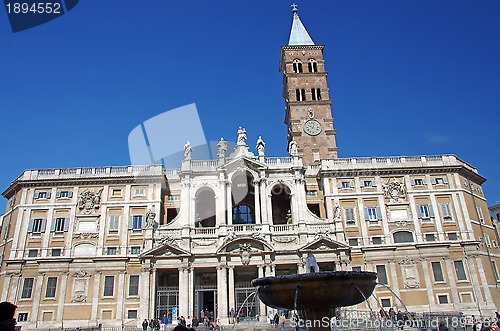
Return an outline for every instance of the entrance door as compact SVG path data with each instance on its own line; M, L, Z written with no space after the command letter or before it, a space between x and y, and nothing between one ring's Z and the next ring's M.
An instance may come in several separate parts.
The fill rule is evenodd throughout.
M195 292L195 313L197 318L200 318L201 309L205 312L205 316L209 311L212 316L213 321L216 321L217 317L217 291L213 289L196 289Z
M168 317L169 321L172 321L172 308L176 309L179 305L179 291L178 287L158 287L157 290L156 313L156 317L160 319L165 315ZM151 319L154 316L150 316Z

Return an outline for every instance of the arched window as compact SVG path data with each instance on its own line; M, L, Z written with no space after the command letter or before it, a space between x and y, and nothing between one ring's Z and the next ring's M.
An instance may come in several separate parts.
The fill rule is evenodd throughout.
M312 88L311 90L312 100L321 100L321 92L320 88Z
M294 73L301 73L303 72L302 68L302 64L300 60L296 59L293 62L293 69Z
M296 89L296 100L299 101L305 101L306 99L306 93L305 89Z
M414 240L412 232L408 231L398 231L393 233L393 237L394 243L405 243L414 242Z
M233 224L254 224L255 222L255 215L254 210L250 207L246 205L239 205L233 208Z
M290 189L286 185L278 184L272 188L271 192L272 212L272 219L274 225L281 224L292 224L292 219L291 212Z
M196 197L196 214L195 227L215 227L216 223L215 200L215 195L214 191L208 188L204 188L197 192Z
M308 62L308 68L310 73L313 73L318 72L317 63L314 59L310 59Z

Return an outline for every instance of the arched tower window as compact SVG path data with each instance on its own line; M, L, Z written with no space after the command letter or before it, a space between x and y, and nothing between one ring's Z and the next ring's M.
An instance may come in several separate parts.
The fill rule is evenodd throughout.
M287 185L279 184L272 188L271 195L272 210L272 214L273 224L288 224L292 223L291 210L291 201L290 197L291 195L290 190Z
M319 88L312 88L311 90L312 100L321 100L321 89Z
M255 191L253 183L253 176L248 172L242 171L236 173L233 177L231 186L232 196L232 224L255 224Z
M408 231L397 231L393 233L393 237L394 243L405 243L414 242L414 240L412 232Z
M293 62L293 69L294 73L301 73L303 72L302 68L302 64L300 60L296 59Z
M306 93L305 89L296 89L296 101L305 101L306 99Z
M318 72L318 69L316 60L312 59L311 58L308 62L308 69L310 73L314 73Z
M196 217L195 222L195 227L216 227L216 217L215 198L215 194L213 190L209 188L203 188L198 191L196 195L196 209L195 213Z

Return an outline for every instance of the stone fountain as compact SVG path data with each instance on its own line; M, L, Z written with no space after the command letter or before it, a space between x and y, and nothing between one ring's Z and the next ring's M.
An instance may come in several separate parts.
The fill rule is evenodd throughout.
M376 285L377 274L373 272L351 271L320 272L313 255L309 255L307 266L310 273L271 277L257 278L252 281L252 285L256 287L261 301L268 306L278 309L296 310L306 326L308 326L308 330L331 330L330 319L333 315L335 308L354 305L365 301L372 293Z

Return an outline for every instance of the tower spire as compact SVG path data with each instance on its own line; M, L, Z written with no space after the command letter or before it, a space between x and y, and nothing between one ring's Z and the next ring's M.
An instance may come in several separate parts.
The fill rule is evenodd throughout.
M293 14L293 21L290 35L288 45L292 46L301 45L315 45L301 21L298 15L297 5L294 3L291 5Z

